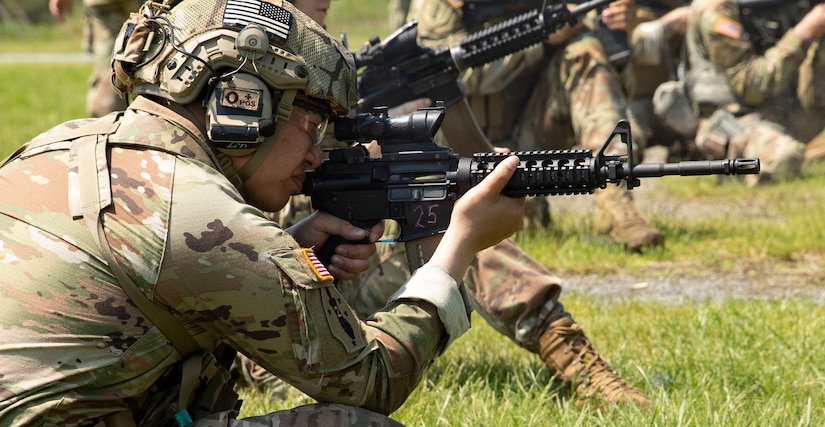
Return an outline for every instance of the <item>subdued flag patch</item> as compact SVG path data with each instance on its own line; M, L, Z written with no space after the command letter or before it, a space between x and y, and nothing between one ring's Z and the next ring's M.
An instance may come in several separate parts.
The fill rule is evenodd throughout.
M239 26L244 27L250 24L257 24L263 26L269 34L282 41L286 41L292 24L293 16L289 11L271 3L262 2L258 0L228 0L224 13L223 20L223 25L228 26Z
M719 16L716 20L713 26L713 31L718 34L737 40L739 40L742 34L743 28L742 24L729 18L723 16Z

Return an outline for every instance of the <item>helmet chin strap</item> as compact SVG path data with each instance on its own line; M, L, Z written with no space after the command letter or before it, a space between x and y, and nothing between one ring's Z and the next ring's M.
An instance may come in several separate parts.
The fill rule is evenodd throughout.
M248 162L237 171L238 177L244 182L250 178L257 171L273 148L276 141L283 130L290 116L293 106L293 102L297 93L297 89L284 90L277 108L275 131L274 135L265 139L252 155Z

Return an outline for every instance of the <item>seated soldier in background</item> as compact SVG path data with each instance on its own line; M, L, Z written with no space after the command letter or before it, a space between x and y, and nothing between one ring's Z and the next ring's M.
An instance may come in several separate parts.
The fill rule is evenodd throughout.
M678 127L675 129L656 116L654 109L654 95L661 84L678 80L684 37L686 31L689 1L677 0L654 0L644 2L638 6L636 24L629 37L632 55L630 66L634 75L635 84L629 106L637 129L646 136L646 147L661 146L667 147L671 155L679 159L686 159L693 156L694 147L692 140L696 129L689 125L686 129L679 125L696 123L691 115L672 121Z
M759 157L762 166L760 174L744 178L749 185L799 176L805 152L805 142L822 137L825 108L825 80L815 77L825 72L825 45L821 42L825 31L825 4L810 6L810 2L800 0L764 2L758 7L749 7L734 0L696 0L691 5L686 39L689 64L684 81L687 99L700 117L695 144L707 158L717 159L725 157Z

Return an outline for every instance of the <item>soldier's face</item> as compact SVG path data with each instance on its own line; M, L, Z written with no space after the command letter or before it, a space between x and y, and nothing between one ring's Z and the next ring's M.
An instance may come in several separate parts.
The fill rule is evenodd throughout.
M277 139L263 163L244 184L247 202L265 211L277 212L285 206L291 195L301 192L306 169L315 169L320 166L322 158L321 150L316 144L318 128L322 121L321 115L294 105L293 110L283 130L277 133ZM232 159L233 165L237 170L250 159L251 155Z
M319 24L323 25L330 6L331 0L295 0L294 3L295 7L307 15Z

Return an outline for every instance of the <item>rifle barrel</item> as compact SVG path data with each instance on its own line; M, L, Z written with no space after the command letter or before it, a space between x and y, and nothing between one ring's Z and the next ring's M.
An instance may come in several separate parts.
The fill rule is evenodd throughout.
M706 175L715 174L728 175L754 174L758 173L760 168L758 159L746 158L738 158L734 159L713 160L701 161L686 161L675 163L645 163L633 165L632 176L636 178L653 177L659 177L671 175L685 176Z

